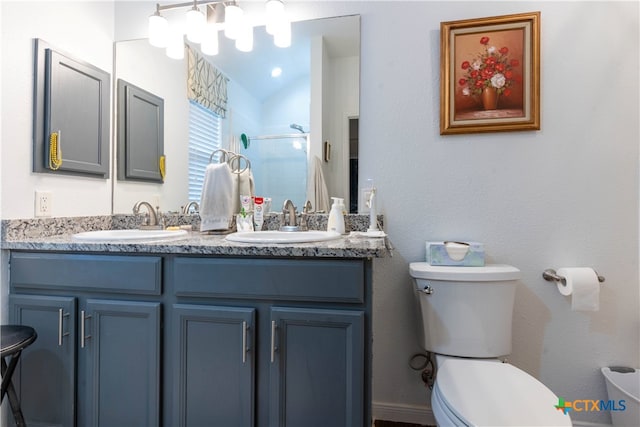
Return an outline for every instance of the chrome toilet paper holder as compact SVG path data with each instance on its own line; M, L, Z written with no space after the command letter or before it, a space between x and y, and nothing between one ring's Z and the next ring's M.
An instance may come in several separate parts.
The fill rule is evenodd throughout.
M555 269L546 269L542 274L542 276L545 280L555 282L560 282L564 286L566 286L566 278L557 274ZM605 282L605 277L600 275L594 270L597 276L599 284Z

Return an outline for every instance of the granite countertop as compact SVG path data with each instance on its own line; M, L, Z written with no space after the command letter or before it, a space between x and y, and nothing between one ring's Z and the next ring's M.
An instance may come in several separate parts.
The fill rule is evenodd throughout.
M289 257L371 258L390 256L391 249L387 238L370 238L357 236L356 232L335 240L320 242L304 243L252 244L226 241L224 235L208 234L192 230L185 238L179 239L151 241L130 241L80 242L73 239L72 234L93 229L118 229L135 227L115 227L106 224L104 219L85 218L83 225L79 225L80 221L58 220L56 225L35 221L36 227L30 222L4 221L2 239L0 248L10 250L125 253L176 254L226 256Z

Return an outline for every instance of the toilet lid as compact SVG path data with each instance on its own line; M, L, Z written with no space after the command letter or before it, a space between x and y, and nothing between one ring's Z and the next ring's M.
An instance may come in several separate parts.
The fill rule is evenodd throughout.
M475 282L498 281L507 281L518 280L520 277L520 270L515 267L509 265L495 264L490 264L480 267L448 266L436 266L423 262L411 262L409 268L411 277L421 279L426 279L446 281L460 281Z
M510 364L464 359L448 359L437 370L436 385L444 404L459 418L469 425L478 426L505 426L524 425L571 426L571 418L555 407L558 403L558 397L544 385L533 377Z

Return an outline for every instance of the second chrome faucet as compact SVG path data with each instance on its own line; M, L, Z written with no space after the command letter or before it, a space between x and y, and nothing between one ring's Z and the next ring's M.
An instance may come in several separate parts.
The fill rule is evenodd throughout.
M297 223L296 211L296 207L290 199L286 199L283 205L282 217L281 226L281 230L286 231L298 231L299 227Z
M143 201L137 201L133 208L134 215L138 215L142 206L146 207L148 212L149 218L145 219L145 223L140 226L141 229L161 229L164 227L159 222L159 208L155 209L153 207L149 202Z

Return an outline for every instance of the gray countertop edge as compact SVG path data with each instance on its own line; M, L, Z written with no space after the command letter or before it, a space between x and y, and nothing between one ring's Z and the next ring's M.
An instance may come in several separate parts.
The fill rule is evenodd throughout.
M6 250L55 251L109 253L177 254L187 255L242 256L269 257L320 257L343 258L379 258L389 256L391 251L386 238L373 238L351 237L347 235L339 239L323 242L280 244L254 244L238 243L226 241L222 235L208 235L197 232L190 232L187 238L167 241L141 242L82 242L74 241L71 234L34 238L15 238L2 241L0 248Z

